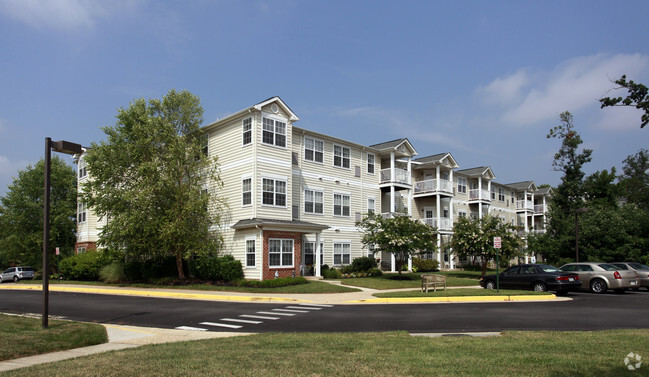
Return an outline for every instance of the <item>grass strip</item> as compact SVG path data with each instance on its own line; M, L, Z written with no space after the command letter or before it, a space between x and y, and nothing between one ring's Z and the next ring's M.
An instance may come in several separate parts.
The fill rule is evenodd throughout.
M233 338L226 338L148 346L130 350L106 353L23 369L20 374L32 376L215 376L220 375L253 376L484 376L645 376L649 370L645 364L637 371L628 371L623 361L629 352L644 353L649 347L649 330L615 330L590 332L506 332L501 336L481 338L475 337L413 337L404 332L368 333L297 333L265 334ZM15 371L0 375L15 375Z
M0 361L64 350L89 346L104 343L108 341L105 328L101 325L66 321L50 320L48 328L44 330L41 327L41 319L0 314L0 345Z
M549 292L538 292L526 290L507 290L501 289L499 293L495 290L471 288L461 288L459 289L437 290L437 292L430 291L427 293L420 290L407 291L391 292L374 293L373 296L381 298L419 297L454 297L477 296L496 296L519 295L549 295L553 293Z
M403 273L400 275L397 273L387 273L380 277L340 279L343 285L355 286L360 287L381 290L391 289L414 288L421 287L421 274L432 274L434 272L426 272L424 273ZM440 271L433 274L438 274L445 275L447 279L447 286L451 287L462 286L475 286L479 285L480 271Z
M128 284L110 284L101 282L83 281L71 281L63 280L59 282L54 282L49 285L54 286L61 284L84 285L93 286L110 286L115 287L148 288L174 289L183 290L213 291L226 292L259 293L271 294L274 293L295 293L299 294L320 293L336 293L357 292L359 289L326 283L319 281L310 281L306 284L272 288L222 286L203 284L179 285L163 285L138 283ZM22 281L18 284L42 284L41 280L33 281Z

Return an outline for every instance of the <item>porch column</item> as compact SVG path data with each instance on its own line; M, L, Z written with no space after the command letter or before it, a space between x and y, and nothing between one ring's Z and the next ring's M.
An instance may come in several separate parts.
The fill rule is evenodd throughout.
M478 199L482 199L482 181L481 177L478 177ZM482 216L482 205L479 201L478 203L479 217L481 220Z
M435 186L436 191L439 191L440 189L440 167L438 164L436 167L436 188Z
M408 261L408 271L410 271L411 273L412 269L412 256L409 256Z
M412 157L408 156L407 161L407 177L408 181L407 182L408 184L412 184L411 169L412 171L411 162L411 158Z
M393 182L395 181L395 154L393 150L390 155L390 177L390 181Z
M546 196L543 196L543 208L542 212L543 220L543 230L546 230Z
M440 269L443 267L442 262L443 261L442 254L443 253L441 249L441 234L438 233L437 242L437 257L438 265Z
M390 187L390 213L392 213L396 212L396 205L394 195L395 197L395 188L392 184Z
M413 187L411 186L408 190L407 200L408 202L408 214L411 218L412 216L412 203ZM408 156L407 163L407 174L408 184L412 184L412 169L411 158L412 157Z
M315 270L314 272L316 277L321 277L321 263L320 265L322 249L321 248L321 233L317 231L316 235L315 256Z
M390 253L391 259L391 272L396 272L396 259L393 253Z
M439 230L441 227L441 198L439 194L437 195L436 196L436 208L437 226Z
M526 190L524 192L523 209L524 209L523 213L525 221L525 233L527 233L529 232L529 228L528 221L529 223L527 208L528 198L527 194L528 194ZM527 262L527 253L526 255L526 264Z

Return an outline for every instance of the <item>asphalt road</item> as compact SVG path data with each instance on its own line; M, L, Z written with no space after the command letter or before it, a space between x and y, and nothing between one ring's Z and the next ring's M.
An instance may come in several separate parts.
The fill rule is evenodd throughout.
M649 291L620 294L609 293L601 295L586 293L571 294L572 301L546 302L468 303L439 304L349 305L324 306L289 304L269 304L203 301L54 292L50 292L50 315L80 321L166 328L188 327L213 331L268 332L342 332L403 330L413 333L492 332L507 330L592 330L634 328L649 328ZM0 313L41 313L41 292L21 291L0 291Z

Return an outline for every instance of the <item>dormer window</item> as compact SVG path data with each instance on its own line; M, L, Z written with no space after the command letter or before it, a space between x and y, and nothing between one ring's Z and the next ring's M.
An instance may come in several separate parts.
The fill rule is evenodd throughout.
M286 146L286 123L271 118L263 117L263 135L262 140L264 144L273 145L285 148Z

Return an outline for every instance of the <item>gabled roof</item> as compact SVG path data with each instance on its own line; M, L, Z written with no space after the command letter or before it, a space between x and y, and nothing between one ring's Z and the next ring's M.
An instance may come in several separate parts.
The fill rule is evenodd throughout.
M538 189L533 181L523 181L521 182L512 183L506 184L506 185L517 190L522 190L535 191Z
M407 149L412 157L418 154L417 152L407 138L402 138L391 141L381 143L372 145L370 147L379 151L380 152L395 151L399 151L402 149Z
M442 153L433 155L419 158L413 160L413 162L421 164L427 164L431 163L438 164L442 164L449 167L453 169L460 167L450 153L446 152Z
M274 102L281 106L283 111L289 115L289 119L294 122L299 120L299 118L284 102L279 96L275 96L258 103L252 107L261 111L263 107L270 104Z
M491 179L495 179L495 175L490 167L476 167L474 168L470 168L461 170L457 170L456 172L469 177L476 177L480 176L485 177Z
M547 195L552 193L553 191L553 189L551 187L547 186L548 187L543 187L539 188L535 191L535 195L537 193L541 195Z

